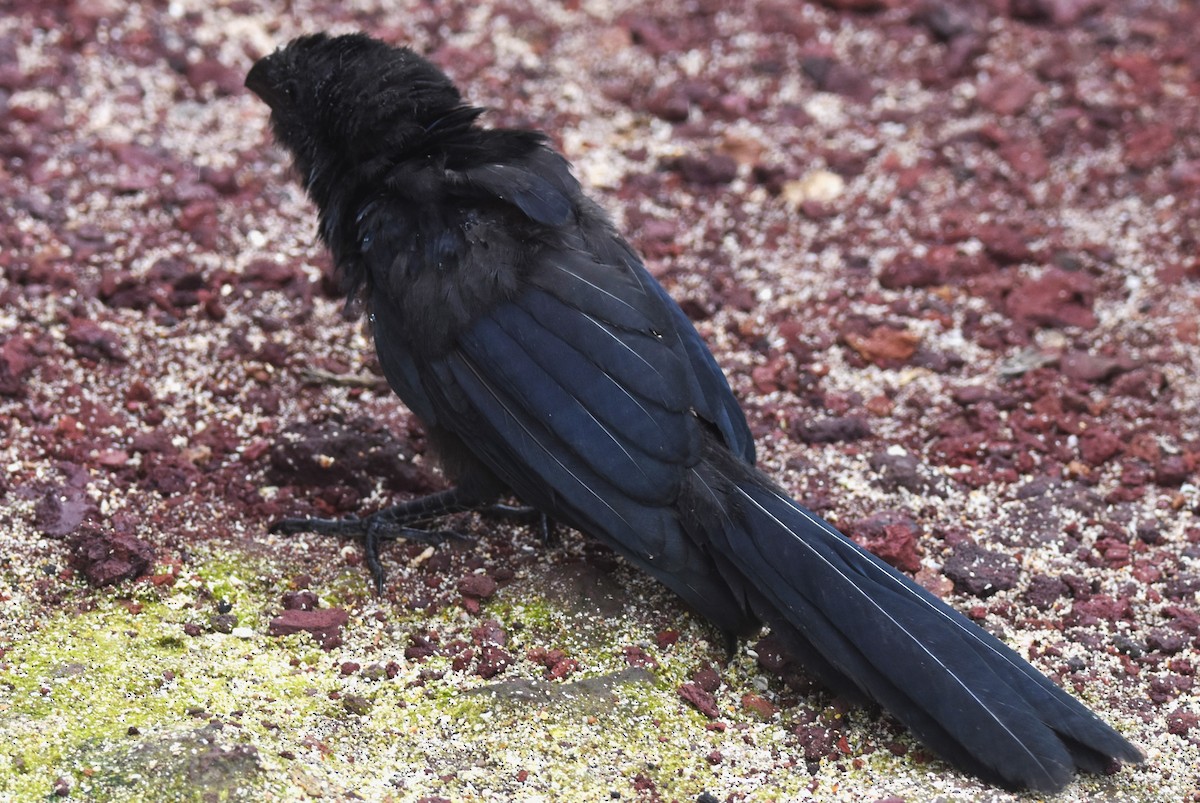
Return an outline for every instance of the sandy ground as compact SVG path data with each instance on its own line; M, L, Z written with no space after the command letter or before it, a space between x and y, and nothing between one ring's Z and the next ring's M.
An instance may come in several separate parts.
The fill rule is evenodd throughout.
M766 469L814 509L1008 641L1145 749L1146 764L1077 782L1060 800L1200 800L1200 714L1193 677L1200 637L1200 349L1200 55L1196 6L1063 0L774 2L124 3L87 0L68 4L12 2L0 20L0 719L0 797L11 800L205 800L1013 800L941 765L884 716L852 708L796 675L764 640L746 644L728 661L719 637L667 594L582 537L472 516L453 522L474 546L395 545L386 552L387 592L371 596L357 545L267 535L267 523L286 514L346 515L439 487L418 427L385 387L360 324L343 317L309 208L266 130L266 109L240 87L252 61L301 32L363 30L430 55L497 124L544 128L697 324L744 401Z

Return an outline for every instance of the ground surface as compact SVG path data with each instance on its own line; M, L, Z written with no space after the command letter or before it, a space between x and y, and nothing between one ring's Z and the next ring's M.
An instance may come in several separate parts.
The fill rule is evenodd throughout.
M357 545L266 535L270 520L293 513L347 514L438 487L418 429L384 387L359 324L342 319L309 209L265 131L266 109L240 88L251 61L302 31L363 29L431 55L497 123L547 129L708 339L749 412L765 467L808 504L999 634L1145 748L1146 765L1074 784L1062 800L1197 800L1200 746L1195 666L1200 638L1200 348L1200 54L1196 5L1065 0L769 2L146 3L83 0L73 3L10 2L0 22L0 564L0 797L7 799L580 799L1009 800L934 761L885 717L848 707L783 666L769 641L747 645L728 663L718 637L666 594L572 532L546 547L534 528L472 517L454 523L476 546L388 548L386 595L370 596Z

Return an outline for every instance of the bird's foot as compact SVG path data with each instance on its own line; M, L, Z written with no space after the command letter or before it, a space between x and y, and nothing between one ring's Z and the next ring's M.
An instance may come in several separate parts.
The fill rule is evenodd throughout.
M310 518L288 518L273 522L268 532L286 535L309 532L346 538L355 538L363 540L365 559L377 594L382 594L385 575L379 556L381 542L400 539L433 545L438 545L448 540L473 541L469 537L449 529L427 529L413 526L437 516L409 503L391 507L365 517L352 516L340 519Z

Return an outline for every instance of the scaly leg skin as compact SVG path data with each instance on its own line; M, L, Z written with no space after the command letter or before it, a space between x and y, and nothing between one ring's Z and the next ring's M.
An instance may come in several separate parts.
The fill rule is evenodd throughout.
M436 545L448 539L467 541L473 540L452 530L428 530L410 526L450 514L471 511L485 507L486 503L456 487L448 490L411 500L362 518L352 516L344 519L292 518L279 520L270 526L269 532L286 535L307 532L363 539L365 558L378 595L383 593L385 574L378 555L381 541L401 539Z

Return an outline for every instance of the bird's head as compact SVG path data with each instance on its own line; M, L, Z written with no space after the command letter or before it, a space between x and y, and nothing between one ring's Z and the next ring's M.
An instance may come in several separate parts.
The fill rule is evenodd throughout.
M277 140L291 152L307 189L315 193L326 172L346 170L404 158L428 141L434 129L444 130L441 121L449 118L469 124L477 112L465 107L457 89L443 72L408 48L391 46L363 34L332 36L321 33L300 37L255 63L247 76L245 85L271 107L271 127Z

